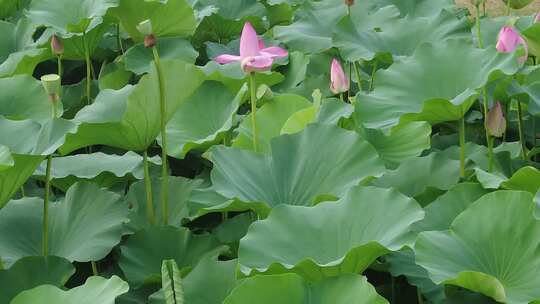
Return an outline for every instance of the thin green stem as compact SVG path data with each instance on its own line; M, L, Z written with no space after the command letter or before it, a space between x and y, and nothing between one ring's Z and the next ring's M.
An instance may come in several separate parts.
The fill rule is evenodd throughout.
M61 79L62 77L62 57L63 56L59 55L57 57L57 70L58 70L57 72Z
M117 45L117 49L121 51L121 54L124 54L124 51L121 37L120 30L120 25L118 24L116 24L116 33Z
M465 119L463 116L459 121L459 135L460 155L460 176L461 178L465 178L465 133L466 132L465 125Z
M517 101L518 115L518 124L519 138L522 149L521 154L523 159L526 160L526 144L524 136L523 125L523 115L522 111L521 102Z
M361 80L361 76L359 68L359 62L355 62L354 65L355 74L357 79L358 89L360 91L362 91Z
M257 106L256 85L255 75L253 71L249 75L250 81L251 109L251 121L252 125L253 141L253 148L255 152L258 152L258 133L256 117Z
M47 157L46 169L45 184L45 189L43 209L43 215L42 238L42 256L48 256L48 214L50 194L51 182L51 178L52 154Z
M480 48L484 48L483 44L483 40L481 30L480 14L480 10L479 5L476 5L476 27L478 43L478 47Z
M509 16L511 12L511 0L507 0L506 7L507 5L506 15Z
M392 275L391 277L391 303L395 304L397 299L396 298L396 281L394 277Z
M83 31L83 37L82 35L85 57L87 82L86 80L86 90L87 104L90 105L91 103L91 82L92 78L91 73L91 63L88 45L86 38L86 35Z
M494 138L492 137L490 137L488 141L488 172L492 172L493 170L493 166L494 162L493 161L493 157L494 153L493 152Z
M167 144L166 126L167 112L165 98L164 78L159 55L157 48L154 46L152 49L158 78L160 95L159 97L160 105L160 120L162 144L162 173L161 196L162 218L164 226L168 225L169 214L168 189L168 177Z
M0 270L3 270L4 269L4 265L2 260L0 257Z
M99 275L96 262L95 261L91 261L92 272L94 276L98 276Z
M421 292L417 287L417 294L418 304L422 304L424 303L423 301L423 297Z
M491 142L491 137L489 133L487 124L488 108L488 100L487 91L485 87L482 88L483 101L482 106L483 104L484 123L484 127L486 140L486 144L488 148L488 155L492 155L493 154ZM488 164L488 168L492 168L493 164L492 163L492 156L490 159L490 163ZM489 169L489 172L491 172L491 169Z
M344 95L344 93L340 93L339 96L341 101L344 102L345 102Z
M25 198L24 197L26 196L24 187L24 183L23 185L21 185L20 189L21 193L21 197Z
M373 66L371 77L369 84L369 90L370 92L373 91L373 87L375 78L375 74L377 70L378 65L378 61L375 61L374 65Z
M148 222L153 225L155 225L155 218L153 202L152 185L152 183L149 172L149 167L147 151L145 150L143 153L144 176L145 189L146 193L146 207Z

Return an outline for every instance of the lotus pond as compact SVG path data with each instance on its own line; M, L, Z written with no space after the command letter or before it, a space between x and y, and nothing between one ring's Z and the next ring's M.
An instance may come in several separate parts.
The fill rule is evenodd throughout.
M229 304L540 303L540 64L540 16L523 14L532 0L500 0L503 17L489 17L483 0L470 0L469 10L445 0L0 0L0 304Z

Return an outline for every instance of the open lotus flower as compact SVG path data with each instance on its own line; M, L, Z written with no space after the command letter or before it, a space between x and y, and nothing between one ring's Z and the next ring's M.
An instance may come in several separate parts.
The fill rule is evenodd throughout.
M264 71L270 69L275 58L282 58L288 56L288 51L276 46L269 47L265 47L264 42L258 38L256 31L250 23L246 21L241 35L240 44L240 55L223 54L214 58L215 61L221 64L227 64L233 62L240 62L243 71L247 73L255 71Z
M510 26L504 26L500 31L498 36L498 40L496 46L497 50L502 53L510 53L515 51L519 45L522 45L525 51L525 55L519 58L520 63L524 63L528 57L528 47L526 42L514 28Z
M490 135L496 137L502 137L506 130L506 120L504 116L500 102L497 102L492 109L488 112L486 120L486 127Z
M343 93L349 90L349 81L342 68L342 67L338 61L339 60L333 59L331 65L331 82L330 87L331 91L335 94L338 94Z

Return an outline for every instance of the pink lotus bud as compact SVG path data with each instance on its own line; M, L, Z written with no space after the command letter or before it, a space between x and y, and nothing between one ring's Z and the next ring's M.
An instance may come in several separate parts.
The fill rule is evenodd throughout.
M488 113L486 119L486 127L490 135L496 137L502 137L506 130L506 120L504 116L500 102L497 102Z
M51 39L51 47L52 53L58 56L61 55L63 55L64 51L64 46L60 38L55 35L53 35Z
M540 12L536 14L535 19L535 23L539 23L540 21Z
M515 51L519 45L522 45L525 51L525 55L519 58L519 62L523 63L527 60L528 56L528 47L526 42L514 28L510 26L504 26L500 31L498 36L498 40L496 46L497 50L502 53L510 53Z
M331 66L331 82L330 87L331 91L335 94L339 94L345 92L349 90L349 83L348 79L343 70L339 62L335 59L333 59Z

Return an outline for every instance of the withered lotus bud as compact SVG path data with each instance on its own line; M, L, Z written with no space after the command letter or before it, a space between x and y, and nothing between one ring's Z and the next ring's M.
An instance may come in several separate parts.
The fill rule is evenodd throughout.
M152 34L148 35L147 34L144 38L144 45L146 48L150 48L154 47L156 43L156 39L154 35Z
M54 35L53 35L51 39L51 47L52 53L58 56L61 55L63 55L64 51L64 46L61 40L58 36Z
M347 6L353 6L355 2L354 0L346 0L344 1Z

